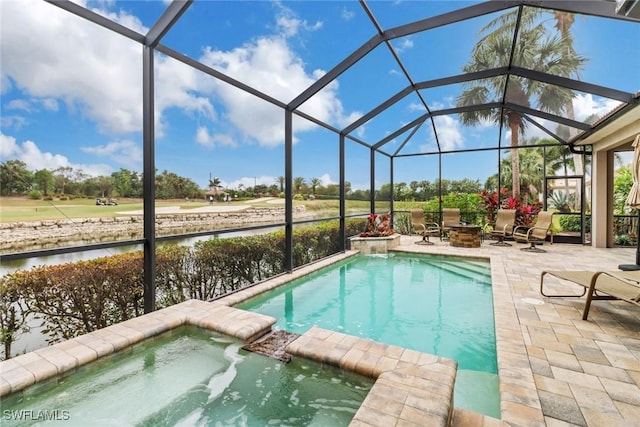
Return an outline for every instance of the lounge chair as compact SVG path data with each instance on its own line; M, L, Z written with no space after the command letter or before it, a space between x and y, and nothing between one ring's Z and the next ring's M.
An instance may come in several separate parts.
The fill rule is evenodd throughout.
M496 246L510 246L512 245L504 241L505 238L511 236L513 232L516 213L516 209L499 209L497 213L495 224L493 224L493 229L489 233L491 237L499 239L498 241L490 244Z
M537 216L536 224L532 227L517 226L512 233L514 239L518 242L530 243L530 247L523 248L520 250L531 252L547 252L536 247L536 243L540 243L544 242L551 228L553 215L553 212L545 211L541 211ZM553 233L551 233L551 244L553 244Z
M442 208L442 218L441 237L441 241L445 237L445 233L448 237L448 233L450 230L450 225L460 225L461 221L460 212L460 208Z
M429 240L429 236L440 236L441 231L439 225L435 223L425 223L424 218L424 213L422 209L411 209L411 219L413 227L414 233L422 235L422 240L414 243L419 244L430 245L435 244Z
M640 271L542 271L540 281L540 293L546 297L581 297L587 295L582 319L587 320L590 307L592 300L622 300L636 305L640 307ZM574 294L567 294L563 295L555 294L548 294L544 292L544 279L547 275L572 282L585 288L582 293L578 295Z

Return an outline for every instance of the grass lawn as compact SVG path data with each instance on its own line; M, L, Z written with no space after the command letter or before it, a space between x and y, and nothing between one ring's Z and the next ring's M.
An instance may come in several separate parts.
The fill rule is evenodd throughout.
M123 205L117 206L95 206L95 199L80 199L66 200L62 201L58 200L47 201L43 200L34 200L24 197L0 197L0 221L5 222L32 221L58 219L88 217L101 217L116 216L117 210L130 209L142 209L142 204L141 200L117 200Z
M94 198L78 198L70 200L34 200L27 197L0 197L0 222L11 222L55 220L70 218L113 217L126 214L131 211L139 211L143 209L142 199L117 199L118 206L96 206ZM320 212L324 215L331 216L337 216L339 212L339 200L314 200L312 201L294 201L294 205L304 205L306 209ZM178 206L184 211L209 205L208 201L156 200L156 208L165 207L174 207ZM249 202L252 206L273 207L284 207L284 204L267 203L267 201L239 201L223 204L227 206L239 205L244 206ZM367 212L369 204L365 201L352 201L347 201L348 212ZM221 204L224 202L215 202L214 205Z

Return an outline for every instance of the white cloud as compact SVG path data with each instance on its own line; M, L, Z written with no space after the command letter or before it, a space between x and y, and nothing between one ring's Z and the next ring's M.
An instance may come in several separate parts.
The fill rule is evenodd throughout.
M19 151L19 148L14 137L8 136L0 132L0 159L6 159L12 157Z
M269 186L274 185L279 185L279 182L275 176L262 175L264 176L248 177L243 177L239 179L231 181L221 181L222 187L228 189L239 189L241 184L243 188L255 187L253 186L257 185L264 185Z
M224 188L231 189L238 189L241 184L245 188L253 187L256 185L263 185L270 186L275 184L279 187L278 177L274 176L264 175L263 176L249 177L243 177L239 179L231 181L222 181L221 184ZM331 179L330 174L326 173L316 177L321 180L321 185L326 186L332 184L337 184L337 182Z
M200 74L190 67L169 57L158 55L155 60L156 73L155 90L156 126L156 132L162 136L166 128L170 125L162 114L166 110L177 107L187 114L214 121L217 117L215 109L205 94L197 92L211 86L206 77Z
M322 21L317 21L313 24L310 24L305 20L298 18L292 10L282 5L282 3L278 1L273 4L278 8L278 12L276 16L276 24L279 32L286 37L291 37L298 34L299 30L314 31L319 30L323 25Z
M21 99L14 99L5 104L5 108L8 110L21 110L27 112L32 112L33 110L31 104L27 100Z
M412 112L416 111L420 111L421 112L426 113L427 111L422 103L414 102L413 102L408 105L408 110Z
M441 150L446 151L464 147L464 139L460 129L460 122L449 116L435 116L434 120L438 135L438 141L439 141Z
M8 76L3 73L0 76L0 94L4 94L3 95L11 90L13 86L11 81L8 77Z
M208 129L204 126L200 126L197 130L195 139L198 144L207 147L211 148L217 146L226 146L233 147L237 146L232 136L227 134L217 134L211 135Z
M141 48L139 44L42 1L25 0L2 2L3 24L0 29L2 73L0 78L2 94L19 87L33 106L38 104L49 111L58 111L60 101L67 107L64 112L94 121L100 132L109 135L128 135L142 131L142 81ZM171 58L159 54L155 56L156 78L155 114L156 120L155 136L161 139L170 125L166 113L169 109L176 108L199 121L215 121L217 126L228 125L216 138L221 145L228 141L222 134L233 135L237 143L257 141L260 145L271 146L282 144L284 139L284 114L281 109L201 73ZM284 102L291 101L324 74L323 70L306 70L303 62L288 44L288 39L281 34L259 37L235 49L222 51L204 48L201 61ZM345 112L338 96L339 83L333 82L303 105L303 111L333 125L342 126L360 116L359 112ZM321 28L322 22L310 23L295 16L291 10L276 3L279 29L290 36L301 30L314 31ZM120 8L117 13L94 8L93 10L142 34L148 31L136 17ZM306 122L295 127L295 133L314 129L316 125ZM14 126L28 122L19 119L7 120L3 116L3 125L9 123ZM116 7L111 1L91 3L97 7ZM219 105L219 112L212 105L212 96Z
M214 144L213 139L209 132L207 128L203 126L198 127L198 128L196 132L196 142L201 145L207 147L213 147Z
M445 105L446 100L445 98L445 102L434 101L430 104L429 105L431 111L436 111L441 110L446 108Z
M305 70L303 62L291 49L284 38L276 36L265 36L229 51L220 51L207 47L201 61L277 99L288 102L296 97L325 72L316 69L310 76ZM226 118L245 135L255 139L263 146L272 146L282 144L284 140L284 113L281 109L221 82L214 82L214 90L226 107ZM362 115L356 112L345 115L343 107L337 96L338 83L333 82L306 102L300 109L324 122L337 124L341 126L351 122ZM303 132L316 127L308 121L298 121L294 132Z
M130 140L122 140L120 141L114 141L107 144L89 147L81 147L81 150L86 153L92 154L101 157L105 157L129 169L136 170L141 170L143 160L142 149L140 145Z
M59 105L56 99L52 98L44 98L40 100L40 101L42 105L46 110L53 111L58 111L59 109Z
M2 35L2 73L13 80L17 86L33 97L62 99L71 110L95 120L103 131L110 132L139 130L141 122L140 101L141 97L140 46L51 5L31 0L25 0L20 2L3 2L3 15L12 17L3 20Z
M75 164L70 162L67 157L58 154L54 154L47 152L42 152L36 144L32 141L28 140L19 145L14 137L0 133L0 157L5 158L9 157L24 162L29 170L34 171L42 169L54 170L60 167L71 167L75 170L81 170L91 176L108 175L113 171L111 167L105 164Z
M307 30L314 31L320 29L322 26L322 22L319 21L312 25L308 24L306 20L302 20L288 16L281 16L283 15L277 17L277 26L281 31L283 35L287 37L291 37L298 34L300 28Z
M576 120L583 121L589 117L594 115L600 118L614 109L621 103L619 101L608 99L594 99L591 94L587 94L583 95L579 94L573 98L573 106Z
M354 18L355 14L353 11L349 10L345 7L343 7L341 11L341 18L345 21L349 21Z
M401 40L394 42L394 48L395 46L397 53L401 53L412 48L413 48L414 44L413 40L408 37Z
M520 140L525 139L529 140L532 139L540 139L551 138L551 136L538 127L529 122L525 122L526 127L525 132L523 136L519 136ZM557 124L541 118L537 117L531 118L539 124L552 132L556 131ZM504 126L503 137L503 145L511 145L511 130L505 122ZM491 124L492 126L496 126L495 124Z
M101 132L116 135L142 131L142 88L141 45L44 2L32 0L2 2L2 11L4 18L1 30L2 88L3 93L15 86L20 88L32 98L38 100L46 110L57 111L59 101L64 102L72 113L87 117L96 123ZM213 116L213 108L208 100L192 94L197 87L196 72L158 55L156 62L156 70L158 77L156 84L156 120L159 125L155 132L160 138L165 125L163 112L170 107L178 107L188 112L197 112L209 117ZM147 30L137 18L122 10L117 13L96 9L91 9L144 35Z
M318 177L320 179L321 183L321 185L326 186L332 184L338 184L337 182L332 180L330 176L330 174L326 173Z
M45 109L51 111L58 111L58 103L55 99L49 98L35 98L31 100L21 99L14 99L6 103L4 107L8 110L21 110L27 113L34 113L39 111L37 105L41 106Z
M4 114L0 119L0 121L2 128L19 130L26 126L29 122L26 117L22 116L14 115L8 115Z

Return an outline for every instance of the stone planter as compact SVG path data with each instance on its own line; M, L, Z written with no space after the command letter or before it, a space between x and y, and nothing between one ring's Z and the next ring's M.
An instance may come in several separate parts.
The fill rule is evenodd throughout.
M390 236L380 237L363 237L355 236L349 238L350 244L350 248L353 250L358 250L364 254L384 254L388 252L388 250L396 247L400 245L400 239L401 235L396 233Z

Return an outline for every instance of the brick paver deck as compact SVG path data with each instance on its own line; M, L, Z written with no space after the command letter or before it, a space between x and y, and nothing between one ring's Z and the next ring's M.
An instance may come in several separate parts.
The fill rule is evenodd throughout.
M502 417L508 424L516 426L562 426L615 427L640 426L640 309L632 304L616 301L593 301L587 322L581 319L585 298L544 298L539 293L540 273L544 270L616 270L620 264L634 264L636 249L622 248L597 249L589 246L562 244L544 245L545 253L530 253L519 250L526 245L514 243L512 247L494 247L484 241L481 248L468 249L451 247L445 242L429 246L415 245L416 237L403 236L399 249L418 252L487 257L491 259L493 280ZM455 410L453 426L479 426L476 414ZM545 280L545 288L562 292L582 289L550 278Z
M524 245L514 244L510 247L494 247L483 241L481 248L456 248L443 241L430 246L413 244L420 237L402 236L398 249L403 251L490 258L491 263L502 417L501 421L451 406L451 388L455 375L455 362L433 356L317 328L313 328L289 346L291 353L319 360L369 375L377 380L353 421L354 426L390 425L405 426L443 425L485 427L502 425L521 426L556 426L617 427L640 426L640 310L631 304L615 301L593 301L588 321L581 320L584 298L544 298L538 293L540 274L543 270L615 270L619 264L630 264L635 260L635 248L596 249L588 246L557 244L543 246L547 253L529 253L518 250ZM270 330L275 319L228 306L350 255L349 253L327 259L234 294L213 303L190 301L116 325L0 363L0 396L12 392L138 342L145 338L186 323L194 324L250 341ZM551 290L566 291L568 285L550 277L546 282Z

